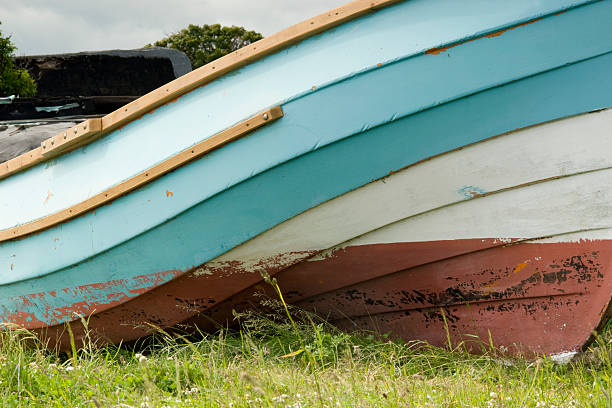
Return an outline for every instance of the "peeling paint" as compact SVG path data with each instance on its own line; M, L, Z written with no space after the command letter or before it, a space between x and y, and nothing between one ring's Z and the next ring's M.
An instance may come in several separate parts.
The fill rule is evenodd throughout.
M53 193L49 190L48 189L47 195L44 201L44 204L47 204L53 195Z
M19 325L29 328L43 327L62 323L73 320L76 315L87 316L95 312L99 312L114 307L148 291L172 279L178 275L179 271L162 272L99 283L95 283L24 295L9 299L0 306L0 321ZM10 312L7 304L12 304Z
M567 352L563 352L550 355L550 358L553 362L564 365L569 363L577 353L577 351L565 351Z
M501 36L504 33L508 31L517 29L517 28L532 24L543 19L544 17L534 19L514 26L491 33L473 38L458 42L450 44L446 46L434 48L429 49L425 51L425 54L432 55L437 55L441 53L446 52L450 49L467 43L485 38L493 38Z
M478 187L469 185L465 186L458 190L458 193L467 199L476 198L484 194L486 194L486 191Z
M526 267L529 263L527 260L526 262L522 262L520 263L514 268L513 273L517 273L519 272Z
M317 251L293 251L295 252L280 253L259 258L253 258L237 260L221 259L211 261L201 267L197 268L193 273L194 276L208 275L225 276L236 274L251 273L265 273L272 274L309 257Z

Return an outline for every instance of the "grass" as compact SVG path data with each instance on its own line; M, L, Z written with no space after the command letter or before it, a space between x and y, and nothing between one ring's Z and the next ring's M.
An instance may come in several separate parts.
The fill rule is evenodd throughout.
M138 349L114 346L98 348L87 345L75 354L60 354L43 350L26 331L12 330L0 333L0 397L2 406L88 407L320 407L418 406L425 407L610 407L612 330L606 329L592 347L572 363L560 366L549 359L530 360L501 358L493 349L480 356L471 355L459 349L452 352L423 344L380 340L371 335L343 333L305 313L289 309L278 303L277 310L267 313L238 315L240 329L233 331L221 331L194 341L160 332L155 340Z

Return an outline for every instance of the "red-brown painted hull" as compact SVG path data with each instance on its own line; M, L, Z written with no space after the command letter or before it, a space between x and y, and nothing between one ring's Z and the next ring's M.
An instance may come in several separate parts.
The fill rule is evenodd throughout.
M447 331L453 345L467 341L476 352L482 343L502 346L513 352L550 353L578 350L588 342L592 332L605 320L612 291L612 273L610 269L612 241L602 240L561 243L506 243L495 240L470 239L466 240L365 245L348 247L309 261L298 261L292 265L271 262L267 271L276 277L287 301L300 307L317 313L345 329L372 329L408 340L424 340L435 345L447 345ZM197 326L209 330L216 328L214 322L224 325L232 319L232 309L256 308L259 301L258 292L274 293L256 272L246 272L239 261L214 269L200 268L199 274L189 273L115 308L93 315L89 324L98 336L114 342L138 338L151 331L143 322L164 328L182 323L181 327ZM55 339L63 327L52 327L46 332ZM81 329L73 327L79 337L83 334Z

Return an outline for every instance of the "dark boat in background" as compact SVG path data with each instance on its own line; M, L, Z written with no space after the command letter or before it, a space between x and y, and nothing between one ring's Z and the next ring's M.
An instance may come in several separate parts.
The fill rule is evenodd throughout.
M27 70L37 83L37 96L32 98L21 98L11 95L0 98L0 162L4 162L39 146L41 142L87 119L101 117L140 97L166 83L191 71L190 61L184 53L173 49L154 47L134 50L117 50L48 55L21 56L16 58L16 65Z

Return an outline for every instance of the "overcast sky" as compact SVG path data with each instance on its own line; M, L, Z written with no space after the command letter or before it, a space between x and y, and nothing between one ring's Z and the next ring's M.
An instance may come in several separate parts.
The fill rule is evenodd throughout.
M163 0L0 0L0 30L4 35L9 34L17 48L16 55L28 55L114 49L125 49L138 48L173 33L190 24L211 24L236 25L260 32L265 36L313 16L348 2L348 0Z

